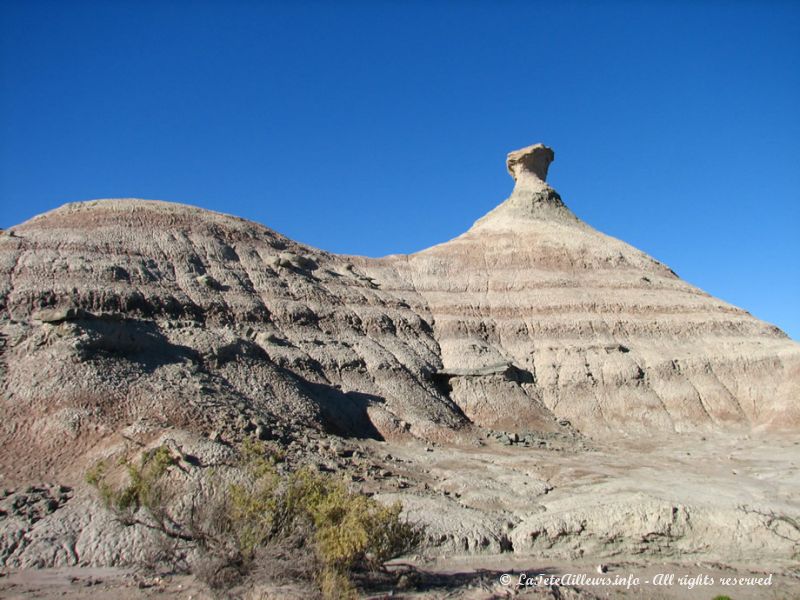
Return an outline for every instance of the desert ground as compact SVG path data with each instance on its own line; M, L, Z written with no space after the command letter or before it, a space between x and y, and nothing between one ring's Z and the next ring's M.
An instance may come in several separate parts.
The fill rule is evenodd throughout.
M382 587L379 581L360 591L367 597L483 599L513 597L586 598L709 599L724 594L736 599L800 597L800 565L785 549L800 549L800 530L773 517L800 513L800 443L793 435L718 434L596 442L556 439L506 444L492 436L461 446L419 443L389 443L370 440L334 440L332 452L319 455L320 466L350 471L362 491L386 498L401 498L412 520L425 513L428 526L454 538L441 546L393 561L388 569L405 574ZM214 594L193 576L146 572L135 569L66 567L40 570L5 570L0 581L0 595L5 598L79 598L214 598ZM290 582L248 589L247 598L306 597L312 592ZM566 575L609 579L604 585L551 579ZM493 547L505 526L512 547L498 553ZM576 509L580 509L580 524L572 523ZM768 577L769 585L756 585L754 581ZM481 536L491 540L481 550ZM430 518L438 512L441 521Z

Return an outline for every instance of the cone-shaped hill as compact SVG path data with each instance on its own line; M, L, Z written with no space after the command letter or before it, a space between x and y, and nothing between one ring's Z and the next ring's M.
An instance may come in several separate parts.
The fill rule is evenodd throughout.
M507 166L516 183L511 196L458 238L415 254L359 263L384 289L404 298L431 324L441 350L442 374L452 397L470 420L485 426L509 429L552 426L554 415L590 433L672 431L734 426L797 427L800 423L800 347L775 327L680 280L672 270L637 249L597 231L578 219L545 180L554 151L540 144L508 154Z

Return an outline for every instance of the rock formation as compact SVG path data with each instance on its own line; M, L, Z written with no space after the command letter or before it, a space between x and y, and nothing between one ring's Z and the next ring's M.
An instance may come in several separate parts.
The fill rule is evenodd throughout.
M240 219L182 205L136 200L109 200L70 204L32 219L0 237L0 294L5 448L39 448L27 461L1 465L7 480L17 471L43 474L43 468L58 468L63 435L77 440L64 464L84 445L138 419L158 419L209 433L226 428L320 427L348 435L446 437L468 423L513 430L554 430L570 422L585 433L667 431L734 426L796 427L800 410L800 348L774 327L681 281L669 268L628 245L596 231L576 218L544 180L555 153L541 144L510 153L506 164L516 183L511 196L458 238L413 255L371 259L337 256L298 244L264 227Z
M554 152L539 144L508 154L508 169L516 184L510 197L457 238L418 253L374 259L336 255L298 244L260 225L226 215L178 204L137 200L102 200L66 205L0 233L0 485L48 484L24 493L32 508L0 526L0 562L32 565L120 562L119 548L136 545L120 531L116 547L87 525L86 497L59 486L80 486L89 464L132 440L144 447L157 439L204 440L203 453L250 435L279 441L303 452L315 452L320 436L482 444L488 430L502 430L505 442L569 438L744 429L797 429L800 422L800 347L778 330L680 280L668 267L623 242L599 233L578 219L545 180ZM44 519L55 527L30 534L41 506L57 507ZM504 532L486 547L502 549L509 539ZM53 550L52 539L81 538ZM489 521L509 523L505 507ZM466 547L484 547L480 531ZM470 520L483 509L469 506ZM9 506L22 496L7 494ZM540 482L538 495L550 489Z
M315 427L348 436L412 435L428 438L447 437L467 423L456 406L437 388L432 375L441 368L439 349L429 324L401 300L384 291L348 260L299 245L261 226L243 220L182 205L134 200L108 200L66 205L14 228L15 235L0 238L3 372L2 472L8 484L29 475L55 475L93 444L127 425L152 421L187 428L206 435L240 436L243 431L278 437L284 431Z
M508 169L516 181L511 196L456 239L415 254L357 263L387 290L409 301L425 320L432 322L451 396L470 420L483 426L513 428L552 428L555 416L591 434L690 430L737 426L796 427L800 424L800 347L778 329L680 280L669 268L627 244L600 233L579 220L544 181L554 151L539 144L508 154Z

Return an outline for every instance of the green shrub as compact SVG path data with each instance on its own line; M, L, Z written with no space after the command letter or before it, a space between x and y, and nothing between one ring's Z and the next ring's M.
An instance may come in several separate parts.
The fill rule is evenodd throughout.
M312 472L306 468L290 475L287 493L287 501L293 513L299 516L308 518L314 525L316 548L324 565L339 569L367 568L372 570L382 567L385 562L409 550L420 542L421 534L418 528L400 518L402 507L399 502L387 507L364 495L348 490L344 483Z
M277 493L281 480L276 471L263 472L258 479L248 484L235 484L230 486L229 495L230 502L229 515L240 549L247 558L252 557L256 549L274 537L280 529L277 516L280 511L279 498Z
M170 467L177 462L168 448L164 445L142 453L138 464L124 460L120 463L125 469L127 473L127 483L116 487L109 482L108 473L108 466L106 462L100 462L90 469L86 476L86 482L98 489L104 503L110 508L120 511L135 512L142 507L150 509L158 508L161 503L160 490L158 485L162 477Z
M356 594L351 578L353 572L380 570L388 560L411 550L421 542L423 530L401 518L401 504L385 506L371 498L350 490L344 482L305 468L283 474L276 466L284 460L281 450L256 440L246 440L240 448L237 468L241 476L236 484L225 484L213 474L205 478L206 488L216 488L224 493L193 495L192 522L183 522L167 513L168 499L164 476L178 461L165 445L142 454L138 462L124 460L119 464L125 468L124 484L114 480L106 463L97 464L87 473L86 481L97 489L105 504L129 524L140 522L130 517L142 509L166 536L195 542L207 554L206 563L218 565L209 570L216 575L225 564L252 565L266 555L265 548L284 548L289 552L312 553L316 563L317 583L324 597L331 600L355 598Z
M385 506L362 494L349 490L343 482L304 468L284 476L277 473L274 456L254 442L243 448L242 460L250 475L247 484L230 486L231 519L243 552L251 558L259 548L274 540L300 534L313 549L320 567L319 584L325 598L349 598L355 594L349 577L353 571L380 569L389 560L414 548L422 540L422 530L401 518L402 505Z
M341 572L334 569L323 569L318 576L317 581L323 597L327 600L355 600L358 596L355 588L350 578L347 574Z
M113 504L114 489L106 482L107 466L106 462L101 461L91 467L85 477L87 483L97 489L104 504L110 508Z

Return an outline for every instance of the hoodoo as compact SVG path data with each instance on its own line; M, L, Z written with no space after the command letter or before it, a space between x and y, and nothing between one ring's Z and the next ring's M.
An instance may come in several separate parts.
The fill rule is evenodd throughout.
M800 347L779 330L681 280L668 267L627 244L596 231L578 219L545 180L555 152L540 143L509 153L506 167L516 183L510 197L456 239L410 256L397 256L362 263L384 290L408 299L434 326L434 336L440 346L444 373L462 373L447 377L453 399L471 420L485 426L512 428L555 427L554 423L567 421L589 434L682 431L723 427L797 427L800 421ZM485 373L487 366L508 364L513 370Z
M554 158L554 153L552 149L542 144L536 144L519 150L510 152L507 157L507 169L514 179L517 186L533 185L546 181L548 169Z
M474 228L506 229L526 220L535 219L544 219L577 222L577 218L565 205L556 191L545 182L550 163L554 160L554 151L540 143L509 153L507 159L507 168L515 183L511 196L504 202L475 223Z

